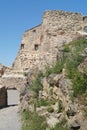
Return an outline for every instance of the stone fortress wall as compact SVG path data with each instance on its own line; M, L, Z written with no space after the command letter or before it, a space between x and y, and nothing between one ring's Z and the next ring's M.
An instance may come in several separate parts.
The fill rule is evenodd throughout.
M2 65L0 65L0 93L2 93L1 97L0 98L0 107L6 106L7 104L7 89L12 89L16 88L20 92L22 88L26 86L27 81L25 76L24 75L23 76L24 72L29 71L36 69L43 70L47 66L45 65L50 65L57 60L58 60L58 56L59 58L61 48L63 45L68 43L74 39L76 39L79 35L84 34L84 27L87 27L87 16L83 17L80 13L76 13L59 11L53 10L55 11L46 11L43 15L43 19L41 24L35 27L24 32L18 54L12 66L12 67L9 68ZM3 94L2 92L3 90Z
M0 85L6 87L7 89L10 88L17 88L19 91L26 83L26 78L24 75L24 74L26 71L30 71L35 69L44 70L44 69L47 65L51 65L57 60L60 55L60 52L63 45L68 43L74 39L75 39L80 35L82 35L78 32L84 32L84 27L87 26L87 16L83 17L80 13L75 13L69 12L59 11L53 10L55 11L46 11L43 15L43 19L41 24L35 27L24 32L20 46L18 54L12 66L12 67L9 68L2 65L0 67Z
M25 71L37 68L41 70L45 69L44 68L44 66L51 64L57 60L58 50L65 44L71 41L77 37L78 37L78 31L82 31L84 30L84 26L87 26L87 17L83 17L80 13L75 13L69 12L59 11L53 10L55 11L46 11L43 15L43 20L41 24L29 30L25 31L23 36L18 54L13 64L13 70L16 71Z

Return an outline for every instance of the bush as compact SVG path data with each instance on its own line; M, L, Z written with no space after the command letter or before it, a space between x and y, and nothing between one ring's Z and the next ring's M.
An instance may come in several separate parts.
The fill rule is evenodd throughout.
M67 122L65 118L63 118L61 122L56 124L57 125L53 126L55 127L50 130L69 130L66 124L67 124Z
M78 66L73 62L75 61L71 62L73 61L69 62L71 61L67 62L67 76L71 79L73 84L74 96L80 95L86 92L87 88L87 75L85 74L80 73L77 68L76 66Z
M80 40L69 43L69 45L68 45L70 49L69 55L66 60L66 70L68 78L69 78L71 79L73 84L74 96L77 96L85 93L87 89L87 77L86 73L83 74L78 71L78 66L84 61L85 57L81 56L81 54L87 46L87 43L85 39L83 38L81 39Z
M60 99L58 102L58 108L57 112L59 113L63 111L64 108L63 107L62 101Z
M66 67L68 79L69 77L72 81L73 85L74 96L80 95L86 92L87 88L87 75L85 74L83 74L78 71L78 68L77 68L80 63L80 60L77 59L77 60L72 59L71 61L67 61Z
M39 72L37 75L35 80L33 80L31 86L30 86L32 90L36 93L36 98L38 96L39 92L42 88L41 84L41 80L43 76L42 73Z
M26 76L27 78L28 74L27 72L26 72L24 72L24 76Z
M37 107L44 106L48 106L49 104L48 100L44 99L41 99L37 100Z
M74 93L74 96L77 96L85 93L87 89L87 75L83 74L80 74L80 72L78 72L77 75L76 74L73 80L72 79Z
M29 118L29 112L27 108L23 113L23 119L28 120Z
M40 116L39 117L37 113L31 113L30 111L26 110L23 112L23 125L22 130L38 130L36 129L41 130L46 130L46 128L47 126L45 117ZM27 115L28 115L28 116L27 117Z
M54 100L44 99L40 99L38 100L37 101L36 106L38 107L45 106L54 105L56 101Z
M47 77L51 74L54 73L54 74L58 74L61 73L64 66L65 60L64 56L60 61L55 63L56 64L51 67L47 67L46 69L46 73L43 75Z
M54 128L50 129L53 130L70 130L66 127L62 126L63 125L59 123L57 124L56 124Z
M65 44L63 51L66 52L70 52L70 49L68 43L66 46Z
M55 110L51 107L48 107L47 110L49 113L53 113L54 111Z

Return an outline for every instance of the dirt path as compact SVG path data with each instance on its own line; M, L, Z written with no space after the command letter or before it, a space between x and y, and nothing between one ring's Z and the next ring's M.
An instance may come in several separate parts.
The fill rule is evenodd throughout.
M0 110L0 130L22 130L21 125L21 118L19 113L18 112L18 106L12 106L13 105L14 105L18 104L19 98L19 94L17 90L9 90L7 91L8 95L8 105L10 105L12 105L8 107L1 109Z
M18 112L18 106L11 106L0 110L0 130L21 130L21 121L20 116Z

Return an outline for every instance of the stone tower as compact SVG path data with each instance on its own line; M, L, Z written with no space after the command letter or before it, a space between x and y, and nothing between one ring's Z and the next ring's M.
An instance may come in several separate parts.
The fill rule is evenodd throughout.
M71 41L77 37L78 37L79 32L84 31L84 27L86 27L87 25L87 17L83 17L80 13L76 13L60 11L55 10L53 11L46 11L43 15L43 19L41 24L35 27L24 32L21 43L19 51L17 56L13 64L13 70L24 71L25 71L38 68L40 70L41 70L47 65L49 65L56 61L59 49L65 44L66 44Z

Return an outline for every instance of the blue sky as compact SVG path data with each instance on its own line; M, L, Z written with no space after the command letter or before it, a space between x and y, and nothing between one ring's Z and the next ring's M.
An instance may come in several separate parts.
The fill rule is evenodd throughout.
M42 19L43 12L46 10L61 10L75 12L79 12L83 14L83 15L87 15L87 0L0 0L0 63L1 63L5 65L10 66L14 60L17 54L19 46L21 42L22 35L24 32L26 30L35 26L36 26L41 23Z

